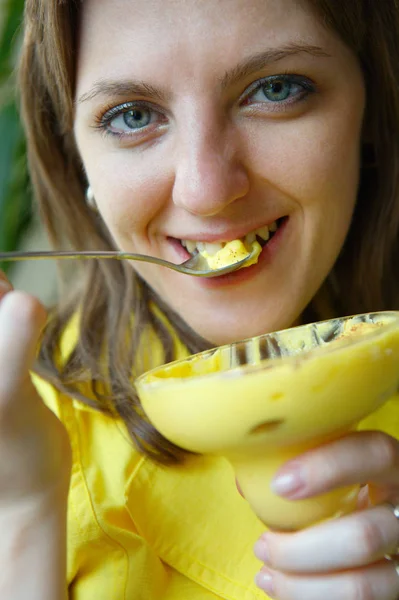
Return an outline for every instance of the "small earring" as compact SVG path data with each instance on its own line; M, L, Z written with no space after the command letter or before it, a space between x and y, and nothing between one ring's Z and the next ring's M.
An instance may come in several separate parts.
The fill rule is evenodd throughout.
M93 191L90 185L89 185L86 191L86 202L90 209L97 212L97 210L98 210Z

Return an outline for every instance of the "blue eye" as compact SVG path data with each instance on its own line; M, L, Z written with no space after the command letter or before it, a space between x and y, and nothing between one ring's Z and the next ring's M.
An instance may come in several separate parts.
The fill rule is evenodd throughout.
M284 80L273 80L275 81L266 82L266 84L262 86L261 90L267 99L274 102L282 101L286 100L290 96L293 91L292 87L294 87L292 83Z
M150 106L143 104L130 102L110 108L102 115L97 120L97 127L105 133L122 137L126 137L136 135L142 132L146 132L148 127L148 132L153 131L153 127L149 126L164 124L166 120L163 114Z
M152 119L152 115L151 111L147 108L132 108L132 109L121 113L121 114L113 118L109 122L109 124L113 130L136 130L141 129L147 126L151 123Z
M315 88L311 81L306 78L293 75L276 75L258 81L249 91L246 96L245 104L260 103L286 104L293 103L299 100L315 90Z

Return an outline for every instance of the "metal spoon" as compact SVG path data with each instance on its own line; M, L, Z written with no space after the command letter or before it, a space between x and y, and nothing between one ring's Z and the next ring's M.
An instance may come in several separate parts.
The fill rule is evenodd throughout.
M219 269L210 269L206 259L198 252L181 264L177 264L155 257L118 251L20 251L6 252L0 253L0 261L42 260L43 259L95 259L99 258L104 259L111 259L141 261L156 264L183 273L194 276L203 277L214 277L226 274L234 271L244 266L252 259L255 254L256 250L252 250L252 252L244 259Z

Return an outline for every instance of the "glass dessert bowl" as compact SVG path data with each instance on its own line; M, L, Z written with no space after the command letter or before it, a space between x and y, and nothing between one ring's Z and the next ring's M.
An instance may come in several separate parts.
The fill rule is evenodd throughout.
M356 506L359 486L349 486L310 499L290 501L275 495L270 488L272 478L283 463L310 449L337 438L355 429L360 421L376 410L397 392L399 385L399 312L372 313L315 323L264 335L196 354L186 359L167 364L146 373L137 380L137 388L143 408L148 418L163 436L178 446L195 453L219 455L229 459L245 497L260 520L269 527L281 530L293 530L352 511Z

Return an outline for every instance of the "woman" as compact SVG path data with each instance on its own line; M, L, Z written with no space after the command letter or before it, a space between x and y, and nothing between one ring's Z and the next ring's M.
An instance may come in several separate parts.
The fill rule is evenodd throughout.
M46 314L36 300L5 288L0 307L1 405L1 473L3 596L10 598L124 598L163 599L261 598L302 599L374 598L392 600L399 595L399 578L393 557L398 553L399 431L397 403L390 401L357 432L286 464L273 483L276 492L293 501L351 483L364 483L357 513L292 534L264 531L236 490L228 467L220 458L189 458L166 441L144 420L132 383L135 376L153 366L203 348L312 320L367 311L398 308L398 286L395 276L398 247L399 12L395 2L262 0L179 1L87 0L83 3L28 0L21 70L22 105L27 134L32 179L46 225L55 245L89 249L119 248L182 262L200 242L215 245L255 234L264 241L259 264L222 279L198 280L145 264L82 263L68 283L41 337L40 374L34 391L28 373ZM69 482L67 575L64 571L66 505ZM265 565L256 578L259 590L250 582L259 565L250 548L259 537L254 553ZM26 579L16 577L23 567Z

